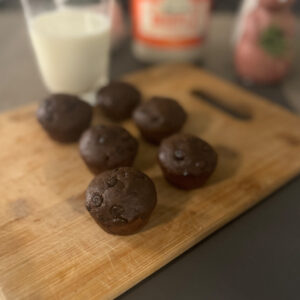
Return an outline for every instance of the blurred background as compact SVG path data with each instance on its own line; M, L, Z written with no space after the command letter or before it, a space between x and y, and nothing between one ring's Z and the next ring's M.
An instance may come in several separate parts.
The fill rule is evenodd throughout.
M28 102L36 101L44 97L47 93L40 77L31 46L20 2L16 0L0 0L0 68L2 72L0 86L0 109L4 110L12 108ZM238 13L242 1L234 0L215 1L203 56L202 62L198 64L220 76L238 83L245 85L237 76L233 66L234 51L232 37L235 30ZM300 55L299 22L300 4L297 0L292 9L296 16L296 25L295 54L289 74L280 84L266 86L246 85L246 87L278 103L296 111L300 111L299 89L300 71L299 59ZM131 18L130 14L129 1L123 0L118 2L122 8L122 29L118 36L116 45L111 53L112 57L110 69L110 78L118 78L128 72L143 68L150 64L137 60L132 51Z

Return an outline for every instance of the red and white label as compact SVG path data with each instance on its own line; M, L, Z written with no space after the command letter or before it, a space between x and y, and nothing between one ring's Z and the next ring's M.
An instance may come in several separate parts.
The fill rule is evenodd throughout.
M133 26L134 38L150 45L164 47L180 48L185 47L194 47L202 44L205 36L210 14L211 0L132 0Z

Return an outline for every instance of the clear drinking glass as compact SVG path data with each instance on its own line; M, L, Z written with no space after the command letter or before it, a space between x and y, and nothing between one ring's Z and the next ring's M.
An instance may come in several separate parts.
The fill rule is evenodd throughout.
M24 9L32 44L43 80L49 91L53 93L67 93L79 95L88 95L92 94L101 86L108 82L109 55L112 8L113 0L21 0Z

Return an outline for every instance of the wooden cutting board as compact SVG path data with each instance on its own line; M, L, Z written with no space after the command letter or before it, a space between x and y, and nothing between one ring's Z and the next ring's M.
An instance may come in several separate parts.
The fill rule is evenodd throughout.
M204 188L188 192L179 190L166 183L156 162L157 148L140 140L140 150L134 166L149 174L156 184L158 194L158 204L146 228L140 233L125 237L109 235L99 228L84 208L84 191L92 177L79 157L77 145L60 145L49 139L35 119L36 104L0 115L0 299L103 299L116 297L228 222L247 210L300 172L300 118L252 94L201 70L185 65L170 65L157 67L128 76L127 80L136 84L142 91L146 99L154 94L178 98L190 115L184 131L196 134L211 143L219 153L219 163L216 171ZM223 106L243 117L237 118L194 96L191 91L197 89L215 98L219 106ZM133 134L138 135L136 128L129 121L124 124Z

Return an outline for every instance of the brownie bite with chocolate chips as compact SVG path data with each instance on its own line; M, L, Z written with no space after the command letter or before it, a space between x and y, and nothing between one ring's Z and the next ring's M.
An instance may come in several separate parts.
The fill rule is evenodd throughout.
M192 189L200 187L206 182L216 168L217 162L217 154L209 144L203 140L195 136L187 134L176 134L164 140L160 146L158 156L159 163L166 179L175 186L184 189Z
M159 144L161 140L179 131L183 126L187 118L187 115L183 108L174 99L162 97L153 97L148 101L142 104L134 111L133 118L143 137L148 141L155 144Z
M95 177L89 186L86 192L86 208L98 224L107 232L112 234L123 235L133 234L139 231L148 221L157 201L156 189L153 182L148 176L133 168L127 167L122 167L112 170L106 171Z
M40 105L37 111L37 118L39 122L51 138L57 141L66 143L70 142L74 142L78 140L83 131L89 127L92 119L92 107L81 99L75 96L64 94L53 94L44 100Z
M106 170L112 169L123 166L132 166L138 150L138 142L129 132L120 126L112 125L98 125L85 131L80 140L79 147L81 156L90 170L96 174L100 173Z
M141 94L137 88L130 84L124 82L116 81L108 84L100 89L97 95L97 103L105 115L111 119L117 121L121 121L131 117L132 113L136 106L140 103L141 99Z

